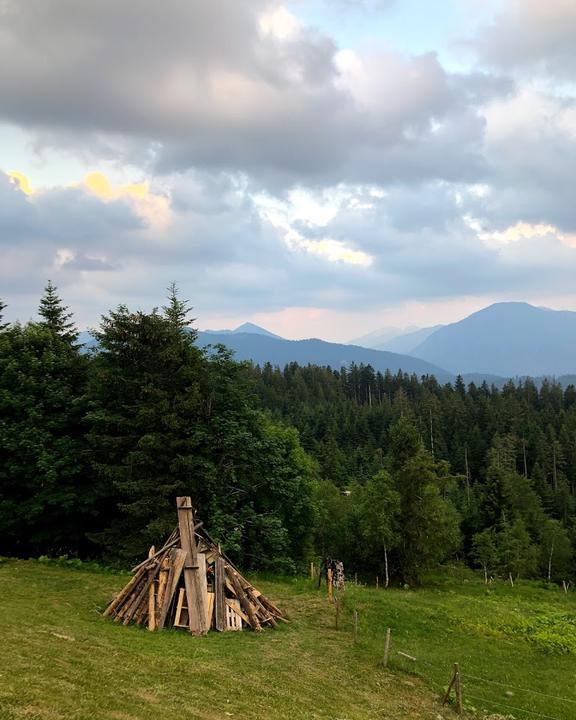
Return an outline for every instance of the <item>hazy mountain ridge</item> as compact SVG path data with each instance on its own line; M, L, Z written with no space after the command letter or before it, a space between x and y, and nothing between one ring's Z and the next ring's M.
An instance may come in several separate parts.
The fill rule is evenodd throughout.
M393 338L382 348L377 349L351 344L333 343L319 339L287 340L253 323L245 323L234 330L200 331L198 341L201 346L221 343L233 350L238 360L250 360L261 365L267 362L282 367L291 362L338 368L352 363L370 365L383 372L388 369L392 372L402 371L419 375L434 374L441 383L453 381L459 373L466 383L487 384L502 387L510 378L519 383L530 376L538 386L545 380L555 381L565 386L576 382L576 312L551 310L532 306L526 303L497 303L450 325L425 328ZM78 339L88 350L97 344L88 331L83 331ZM408 347L424 334L424 338L412 352L400 350Z
M455 373L469 373L490 374L505 377L523 377L560 376L573 374L576 369L576 312L552 310L518 302L506 302L493 304L455 323L439 328L414 349L412 354Z
M370 364L375 370L397 372L398 370L419 375L435 375L440 382L449 382L454 376L441 368L421 359L410 356L351 345L332 343L318 339L288 340L251 333L221 334L200 332L198 338L199 345L203 346L220 343L225 345L234 351L237 360L249 360L261 365L267 362L281 367L293 361L303 365L313 364L338 368L354 363L359 364Z
M231 330L227 329L221 330L211 330L209 329L200 331L207 334L230 335L243 333L247 333L267 336L279 339L283 339L280 336L267 330L266 329L251 322L245 322L236 328Z

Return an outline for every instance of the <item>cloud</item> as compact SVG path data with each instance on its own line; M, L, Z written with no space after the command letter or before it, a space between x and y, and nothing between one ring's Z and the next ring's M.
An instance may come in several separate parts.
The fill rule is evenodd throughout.
M474 41L480 63L472 70L447 70L434 52L418 55L393 51L383 43L367 52L342 47L332 38L300 22L295 5L273 0L182 0L79 3L74 0L0 0L0 63L14 72L0 74L0 119L26 129L38 145L68 150L104 168L110 159L120 173L93 172L66 185L42 186L31 172L0 173L0 283L16 314L27 318L48 276L60 285L84 325L118 301L149 307L161 303L162 288L175 279L200 314L271 315L289 307L344 315L405 302L440 303L463 297L571 296L576 262L576 211L572 191L576 152L576 102L569 84L574 66L565 28L573 28L573 3L502 0L500 14ZM135 182L112 182L115 177L135 176Z
M279 0L166 0L161 4L149 0L101 1L87 6L74 0L30 1L4 0L0 44L0 64L15 67L15 72L0 75L1 118L37 133L38 142L75 148L135 163L166 174L191 168L246 173L269 187L303 183L312 185L374 181L389 182L415 177L458 179L479 173L483 128L478 109L483 95L503 92L498 83L479 83L476 75L467 80L445 71L433 54L412 57L392 52L377 52L368 57L341 50L330 37L304 25Z
M481 60L493 66L507 70L538 71L559 79L571 81L576 79L576 55L574 47L574 39L576 35L576 5L573 0L505 0L502 10L497 14L492 23L483 29L472 43L478 53Z
M487 191L435 181L410 188L402 184L385 190L378 187L342 185L321 191L295 190L283 200L251 194L250 187L229 176L192 172L174 179L174 191L163 194L170 220L169 229L150 223L139 213L138 196L102 178L70 187L40 188L27 195L5 176L0 176L0 218L11 223L10 232L3 232L0 283L14 311L29 305L31 293L38 296L48 276L60 286L84 325L94 323L96 314L121 301L149 308L160 303L163 290L174 278L201 315L276 313L289 306L347 313L410 301L437 301L461 295L514 296L529 284L535 293L571 293L576 265L576 250L556 226L512 226L496 232L482 213ZM212 202L212 189L218 188L218 202ZM154 187L145 192L154 196Z

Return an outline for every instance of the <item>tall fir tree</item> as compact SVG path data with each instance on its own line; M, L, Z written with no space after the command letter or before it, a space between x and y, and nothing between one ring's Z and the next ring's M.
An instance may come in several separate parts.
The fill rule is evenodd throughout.
M86 521L91 515L91 484L85 461L83 429L84 397L88 358L81 355L73 344L40 323L30 323L26 326L14 325L0 333L0 498L0 551L31 555L88 552L85 540Z
M38 311L41 318L40 324L54 333L67 342L75 342L78 338L78 332L72 319L74 314L68 312L69 308L65 306L57 293L57 287L49 280L44 290L44 294L41 299Z
M196 319L188 317L192 309L189 306L189 302L180 299L178 287L175 282L171 282L168 288L168 304L163 307L164 315L172 324L176 328L180 330L186 329L193 341L197 339L197 330L192 325Z
M4 330L5 329L9 326L9 323L3 322L4 316L4 311L7 306L0 297L0 331Z

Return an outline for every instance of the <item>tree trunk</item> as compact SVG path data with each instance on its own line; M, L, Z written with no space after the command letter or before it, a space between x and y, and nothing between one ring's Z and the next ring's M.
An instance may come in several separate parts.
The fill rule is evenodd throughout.
M388 561L387 548L385 544L384 548L384 552L385 572L385 588L388 588L389 584L389 576Z
M548 582L550 585L551 579L551 575L552 561L554 549L554 537L552 540L548 561Z

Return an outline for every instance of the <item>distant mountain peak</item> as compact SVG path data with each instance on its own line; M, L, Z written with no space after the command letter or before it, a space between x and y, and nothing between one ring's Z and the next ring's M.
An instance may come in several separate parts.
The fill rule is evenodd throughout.
M230 332L233 334L246 333L264 335L269 337L280 338L280 336L269 331L262 327L255 324L251 322L245 322Z
M440 328L412 350L414 355L454 372L492 374L506 377L527 376L559 376L574 373L576 365L576 312L538 307L525 302L498 302L482 309L457 322Z
M250 322L246 322L231 330L230 329L212 330L208 329L201 332L209 334L227 335L244 334L252 334L265 336L280 339L282 337L269 331L262 327Z

